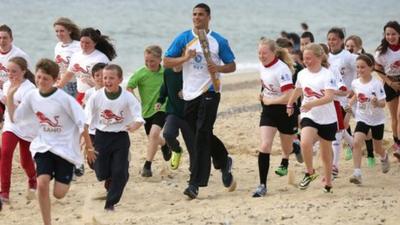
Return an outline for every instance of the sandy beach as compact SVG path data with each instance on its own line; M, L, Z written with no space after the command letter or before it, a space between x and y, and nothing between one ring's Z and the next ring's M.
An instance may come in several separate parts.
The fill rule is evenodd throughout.
M234 161L233 173L237 181L237 190L228 193L222 184L220 171L212 169L209 186L201 189L197 200L188 200L182 193L187 184L188 176L188 153L184 152L182 163L177 171L169 170L169 164L162 160L161 152L157 153L153 167L153 177L145 179L138 174L144 162L147 141L143 129L131 135L131 153L130 178L120 203L116 205L115 212L107 212L103 211L105 191L103 184L97 181L93 172L86 166L86 174L73 182L70 191L63 200L55 200L52 196L52 216L54 224L191 224L318 224L353 225L357 224L370 225L384 224L389 225L399 224L400 200L400 163L390 154L391 170L386 174L382 174L378 157L376 168L367 168L365 156L363 160L363 185L359 186L349 183L348 179L354 169L352 161L341 160L339 177L334 181L333 193L322 192L321 176L306 190L299 190L296 186L303 176L304 165L297 163L293 154L290 159L289 176L279 177L273 173L281 161L279 137L277 137L274 144L268 181L268 192L266 197L254 199L251 195L258 183L257 151L259 144L259 132L258 128L260 109L257 98L259 91L259 76L255 73L232 75L222 78L224 84L218 118L215 127L215 132L225 144ZM10 204L5 205L0 213L0 224L41 224L40 210L37 200L26 200L27 181L19 162L19 155L17 150L14 156ZM389 149L392 144L390 123L385 125L385 148ZM314 162L318 172L322 174L321 161L316 158Z

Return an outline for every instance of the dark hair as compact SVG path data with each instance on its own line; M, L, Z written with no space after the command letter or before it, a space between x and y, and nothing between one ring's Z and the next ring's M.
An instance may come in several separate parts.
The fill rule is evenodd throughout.
M368 53L364 53L366 54L362 54L358 56L356 60L359 61L357 60L361 60L365 62L369 67L373 67L375 63L374 57L370 54Z
M60 25L64 27L69 31L71 32L70 36L72 40L76 40L79 41L80 37L80 30L78 26L71 20L68 18L64 17L60 17L54 22L53 27L57 25Z
M91 73L93 77L95 73L100 70L104 69L107 65L107 64L100 62L98 63L96 63L92 68L92 70Z
M309 28L307 23L303 22L302 21L301 26L303 30L308 30L308 28Z
M112 70L117 72L118 79L119 77L120 79L123 78L123 71L122 69L119 65L115 64L107 64L109 65L105 66L104 70Z
M277 38L276 41L276 43L279 47L284 48L293 48L293 46L292 41L291 43L288 39L284 38Z
M293 41L294 46L299 45L300 43L300 38L296 33L290 32L292 33L288 33L287 36L288 39Z
M28 69L28 65L27 60L22 57L18 57L18 56L10 59L9 62L11 62L17 64L20 68L20 69L25 71L24 78L27 79L34 84L35 84L35 78L33 73Z
M80 38L81 37L88 37L94 42L96 43L95 48L106 55L110 61L116 57L117 55L114 47L110 42L110 40L108 36L103 35L102 36L100 31L95 29L91 27L83 29L82 29Z
M46 58L41 58L36 65L36 70L34 71L42 70L44 73L50 75L55 81L58 77L59 71L59 66L55 62L51 60Z
M381 44L377 47L377 51L379 51L379 55L385 54L387 52L389 45L389 44L386 39L384 34L384 36L382 40L381 39ZM384 27L384 32L386 31L386 28L391 28L395 30L399 35L400 33L400 24L396 21L389 21ZM400 39L399 41L398 39L399 43L397 44L400 44Z
M196 5L193 9L197 8L201 8L205 10L209 16L210 14L211 16L211 10L209 6L207 4L203 3L200 3Z
M280 33L281 37L284 38L288 38L288 33L286 31L282 30Z
M10 35L11 39L13 38L12 31L10 27L5 24L1 25L0 26L0 32L6 32Z
M343 28L336 27L332 27L328 32L327 35L329 35L331 33L336 34L339 38L343 40L345 37L345 33Z
M314 41L314 36L311 32L307 31L306 31L301 34L301 38L309 38L311 43L315 42Z

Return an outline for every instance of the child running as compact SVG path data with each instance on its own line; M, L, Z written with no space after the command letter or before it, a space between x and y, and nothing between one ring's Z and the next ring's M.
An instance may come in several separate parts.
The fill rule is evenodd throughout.
M103 70L103 77L104 87L95 92L90 98L86 106L85 111L87 118L87 126L92 127L96 129L94 145L96 150L87 152L87 158L89 163L94 163L94 168L98 181L109 180L106 202L104 207L106 211L114 210L114 205L119 202L128 179L129 175L128 171L129 167L129 162L128 157L130 145L130 139L127 131L134 132L145 122L141 115L141 106L137 99L130 93L122 89L120 85L123 80L123 73L121 67L114 64L109 64Z
M36 175L35 166L29 149L30 143L33 139L35 135L36 126L35 125L35 121L29 121L17 123L12 123L10 119L9 113L5 113L5 119L2 131L2 144L0 161L1 181L1 190L0 197L4 203L9 202L9 198L11 182L11 172L12 168L13 154L18 143L19 143L20 157L20 162L28 178L28 198L32 198L36 190ZM23 101L25 97L31 90L35 89L35 85L27 78L33 78L33 74L28 69L27 61L21 57L14 57L9 60L7 66L8 78L3 87L4 92L6 96L10 86L18 87L14 95L14 102L18 104Z
M51 225L51 205L49 193L50 191L50 180L55 179L53 190L54 197L58 199L64 198L69 189L72 178L74 166L83 164L83 158L80 151L80 135L83 134L87 150L92 148L88 133L84 126L85 115L80 105L69 95L54 86L57 80L59 72L59 68L56 63L48 59L41 59L36 66L36 82L38 89L32 91L27 94L22 102L16 108L14 98L20 86L15 84L10 86L7 95L7 105L10 118L13 123L22 123L34 117L40 126L38 133L31 143L30 150L36 162L38 196L43 222L46 225Z
M371 75L374 67L374 60L372 55L366 54L362 55L358 56L356 63L357 67L357 71L359 78L352 82L352 89L354 94L348 105L347 109L351 109L352 105L356 103L356 109L355 113L356 125L354 136L353 161L354 161L354 172L350 179L350 182L356 184L362 184L361 163L362 154L361 153L361 148L367 137L367 135L370 129L372 132L373 143L375 151L381 156L382 173L386 173L389 171L390 167L388 156L382 146L382 141L384 133L385 112L384 111L386 97L383 86L382 81L376 78Z
M337 119L333 102L334 92L337 88L336 81L332 72L327 69L327 57L320 45L312 43L307 45L304 50L303 57L306 68L299 72L296 84L296 88L289 100L287 106L287 112L290 117L293 113L293 104L296 100L303 92L303 99L301 109L301 147L305 164L307 169L304 177L298 187L303 190L308 188L311 182L319 177L313 167L313 145L315 140L319 140L320 149L324 167L324 179L325 184L324 189L325 192L331 192L332 184L332 147L331 142L335 140L335 136L337 129Z

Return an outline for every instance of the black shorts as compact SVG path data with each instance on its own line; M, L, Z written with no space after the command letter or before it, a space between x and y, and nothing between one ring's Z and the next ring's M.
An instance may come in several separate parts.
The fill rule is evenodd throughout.
M153 124L154 124L160 127L161 128L163 128L165 121L166 116L165 112L160 111L156 113L155 114L148 118L144 118L145 122L144 126L146 134L147 135L151 134L150 133L151 128Z
M55 179L56 181L64 184L69 185L71 181L73 176L74 164L69 162L57 155L49 151L42 153L36 153L34 157L36 164L36 171L38 177L45 174L50 175L51 179Z
M383 139L384 131L384 124L382 124L375 126L371 126L366 124L366 123L359 121L358 121L356 125L355 132L360 132L365 134L366 136L368 133L370 129L374 140L381 140Z
M386 102L388 102L394 99L400 95L400 91L396 91L388 85L385 82L384 86L384 90L386 95Z
M301 128L308 127L312 127L316 129L320 138L330 141L334 141L336 139L335 137L337 130L337 123L335 122L331 124L323 124L323 125L315 123L314 121L308 118L303 118L301 121L300 126L301 124Z
M260 122L259 126L267 126L276 127L280 133L291 135L291 134L295 134L297 130L297 115L294 114L289 117L286 112L286 105L271 105L267 106L263 105L263 110L261 114Z

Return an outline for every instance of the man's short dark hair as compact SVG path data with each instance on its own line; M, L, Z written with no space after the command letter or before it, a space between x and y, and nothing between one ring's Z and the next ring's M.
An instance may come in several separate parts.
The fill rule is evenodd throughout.
M211 10L209 6L207 4L203 3L200 3L196 5L193 9L197 8L201 8L205 10L209 16L210 14L211 16Z
M308 31L304 32L303 32L301 36L301 38L309 38L311 43L315 42L314 41L314 37L312 33Z

